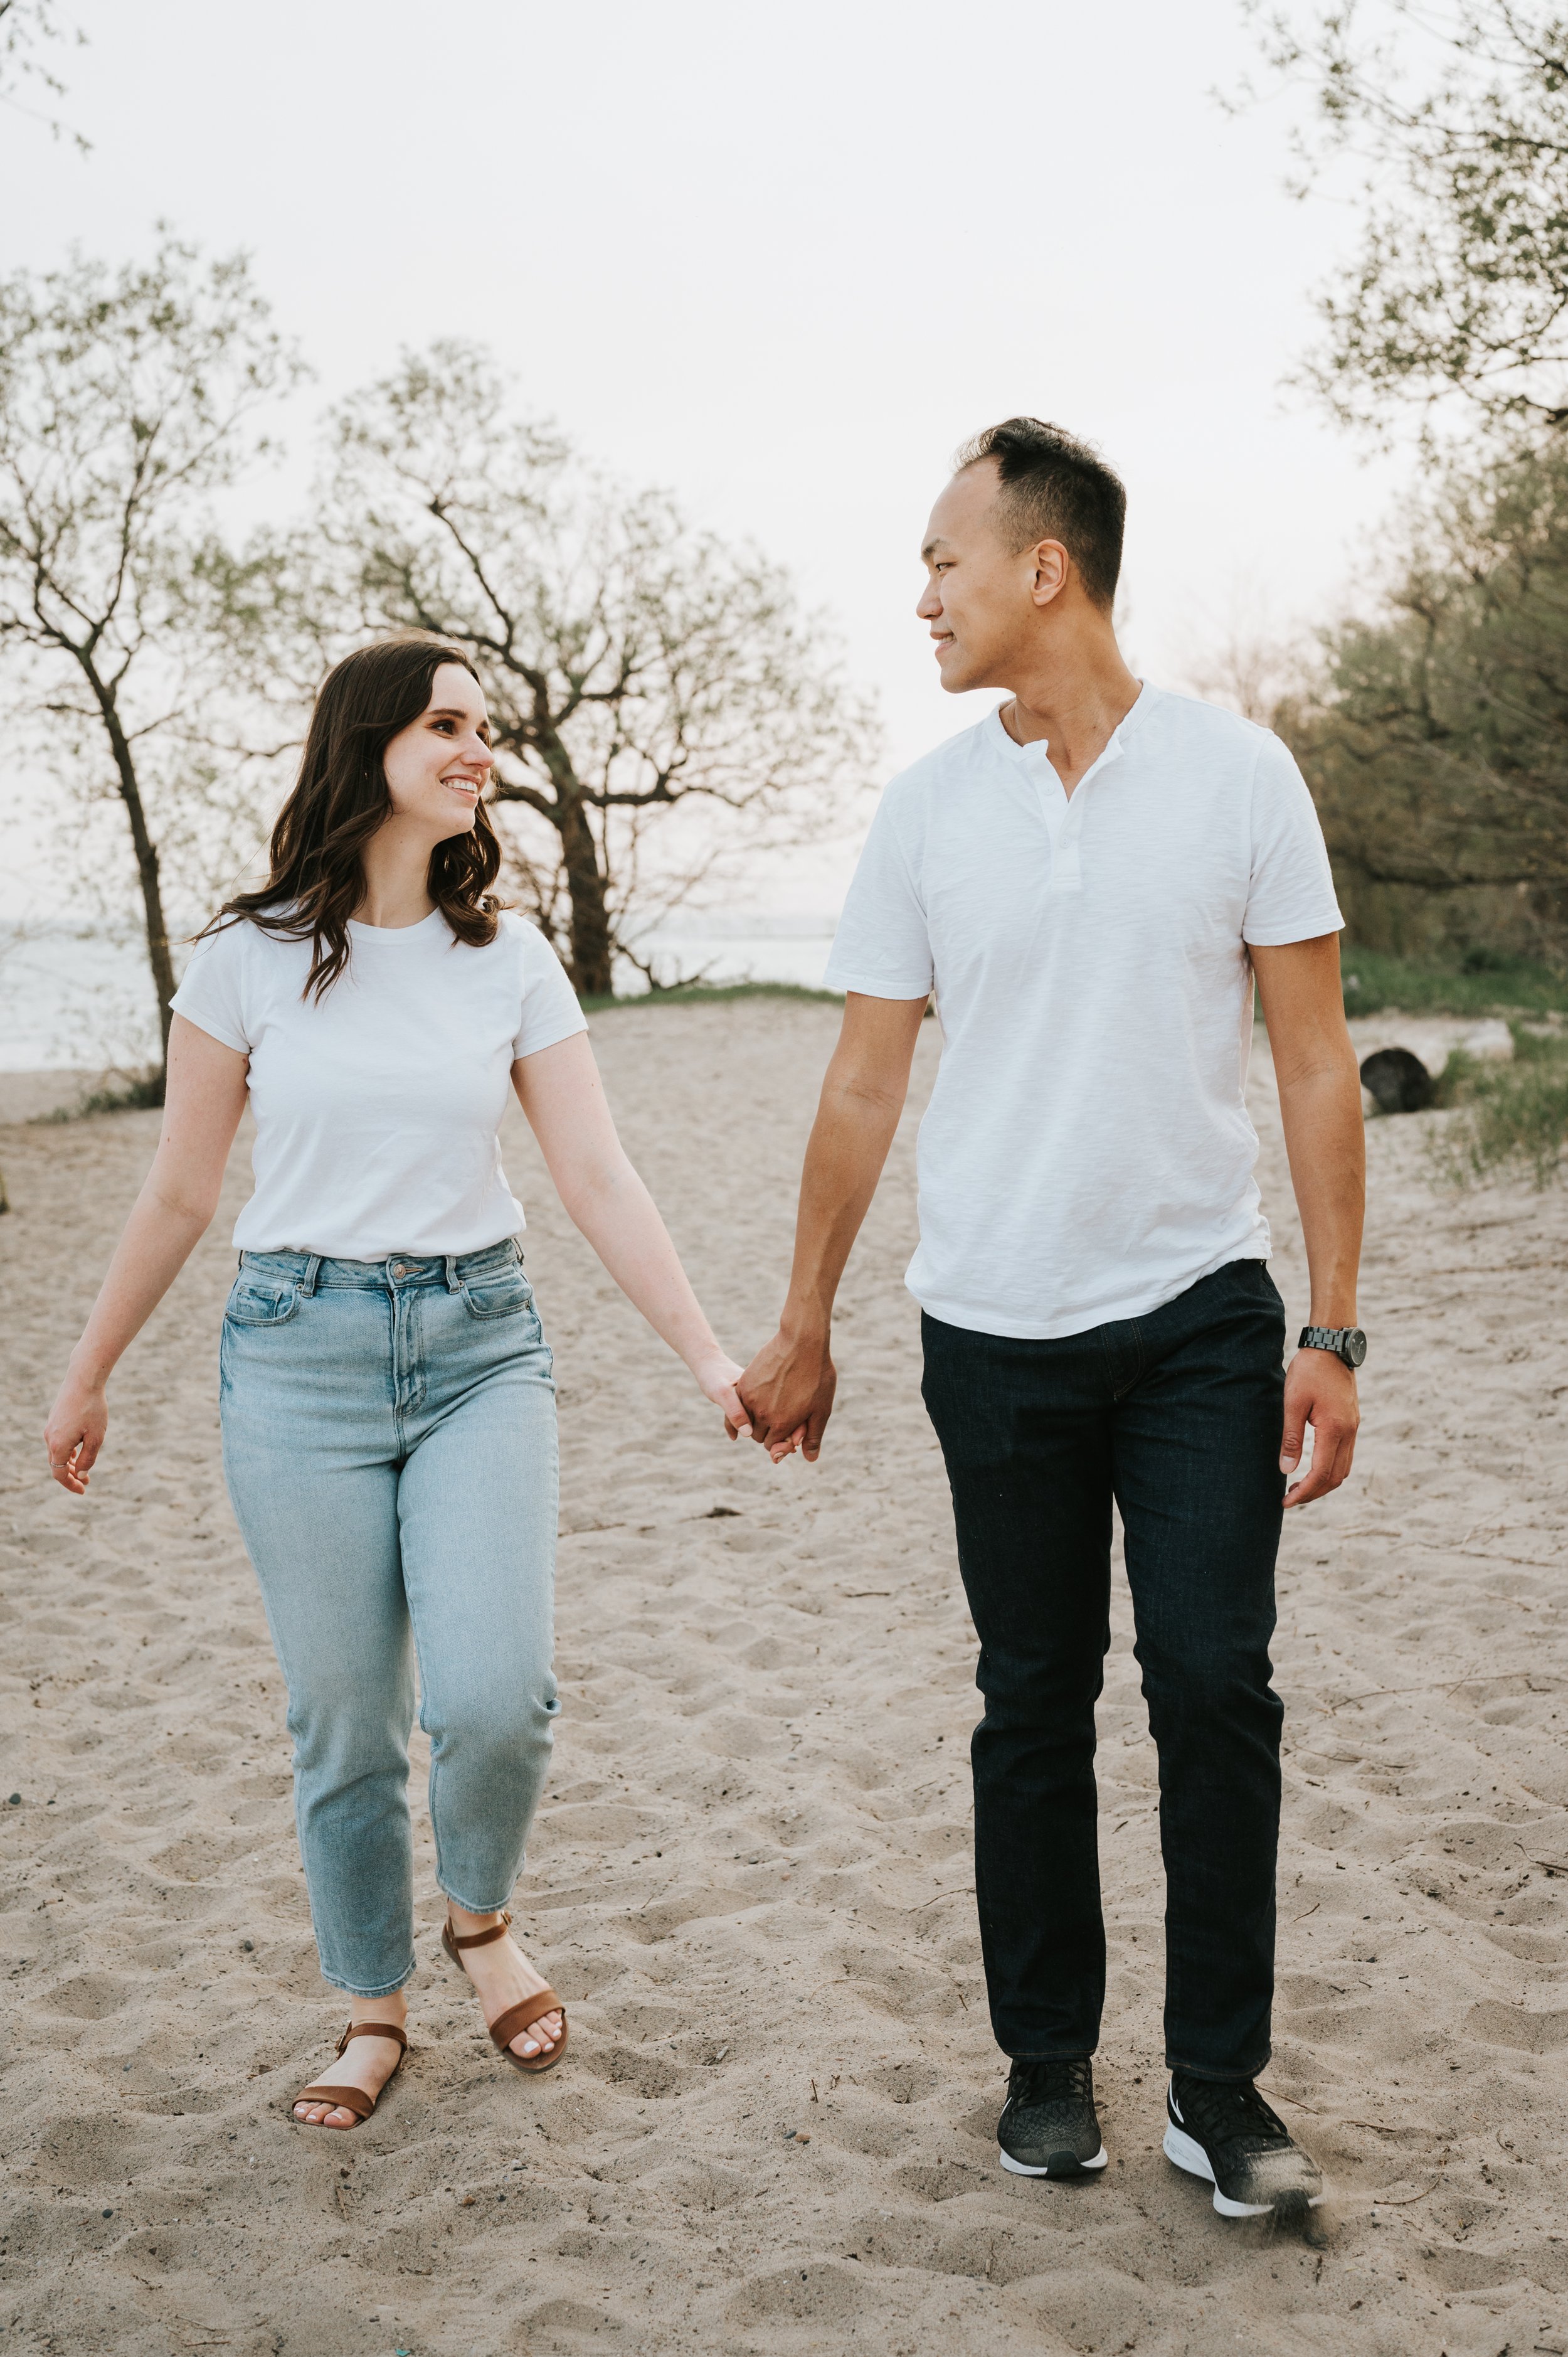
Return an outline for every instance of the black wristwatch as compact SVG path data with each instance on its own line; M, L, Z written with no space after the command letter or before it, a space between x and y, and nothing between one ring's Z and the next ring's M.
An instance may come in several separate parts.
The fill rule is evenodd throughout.
M1352 1370L1359 1369L1364 1362L1367 1352L1367 1337L1360 1329L1334 1329L1308 1326L1303 1329L1298 1340L1298 1349L1316 1349L1332 1352Z

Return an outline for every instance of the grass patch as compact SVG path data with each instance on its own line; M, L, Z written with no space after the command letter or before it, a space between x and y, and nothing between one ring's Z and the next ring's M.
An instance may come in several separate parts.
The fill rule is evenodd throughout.
M161 1108L165 1102L165 1075L161 1067L145 1075L129 1077L120 1084L93 1091L74 1105L59 1107L49 1113L35 1116L35 1125L61 1125L97 1114L126 1111Z
M1563 1176L1568 1161L1568 1036L1540 1037L1517 1023L1513 1028L1516 1055L1511 1064L1481 1063L1461 1054L1452 1056L1439 1083L1438 1103L1456 1107L1456 1115L1431 1143L1438 1175L1449 1185L1466 1188L1497 1171L1530 1174L1538 1189Z
M731 985L679 985L630 996L585 996L579 1000L585 1011L591 1013L620 1008L678 1004L719 1003L755 998L769 998L843 1006L843 994L777 982L748 982Z
M1344 943L1340 952L1346 1013L1353 1017L1388 1010L1416 1014L1486 1017L1489 1015L1568 1012L1568 976L1540 964L1476 952L1459 965L1444 966L1404 959Z

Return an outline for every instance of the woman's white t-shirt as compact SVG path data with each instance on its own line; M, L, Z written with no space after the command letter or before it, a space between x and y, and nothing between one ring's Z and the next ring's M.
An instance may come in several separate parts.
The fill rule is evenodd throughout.
M350 1259L474 1253L520 1232L525 1218L502 1170L498 1136L513 1063L587 1028L560 962L540 931L512 912L502 912L493 943L481 949L457 942L439 911L403 930L349 923L350 962L320 1001L303 996L313 945L272 935L242 919L198 942L172 1006L181 1017L249 1059L248 1085L255 1121L254 1193L235 1224L234 1243L251 1252L291 1249Z

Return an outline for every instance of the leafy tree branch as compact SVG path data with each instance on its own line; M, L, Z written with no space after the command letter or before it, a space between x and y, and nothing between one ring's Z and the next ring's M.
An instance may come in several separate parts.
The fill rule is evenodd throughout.
M1381 434L1412 404L1428 414L1456 393L1490 426L1556 431L1568 425L1568 18L1534 0L1382 0L1374 13L1360 0L1301 9L1243 0L1272 68L1308 91L1312 119L1296 144L1304 189L1342 156L1362 169L1360 249L1318 298L1324 338L1304 365L1303 379L1343 421Z

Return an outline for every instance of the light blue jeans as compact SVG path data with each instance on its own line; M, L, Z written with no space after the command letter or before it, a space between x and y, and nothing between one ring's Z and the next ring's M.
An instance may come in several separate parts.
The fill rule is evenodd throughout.
M507 1905L549 1764L557 1693L551 1668L558 1471L553 1364L514 1241L465 1256L352 1262L289 1252L243 1254L223 1322L220 1371L224 1466L234 1512L255 1570L288 1694L298 1831L322 1972L330 1984L362 1997L391 1994L413 1972L412 1838L406 1786L417 1659L421 1725L432 1743L429 1798L440 1887L462 1909L485 1913Z

